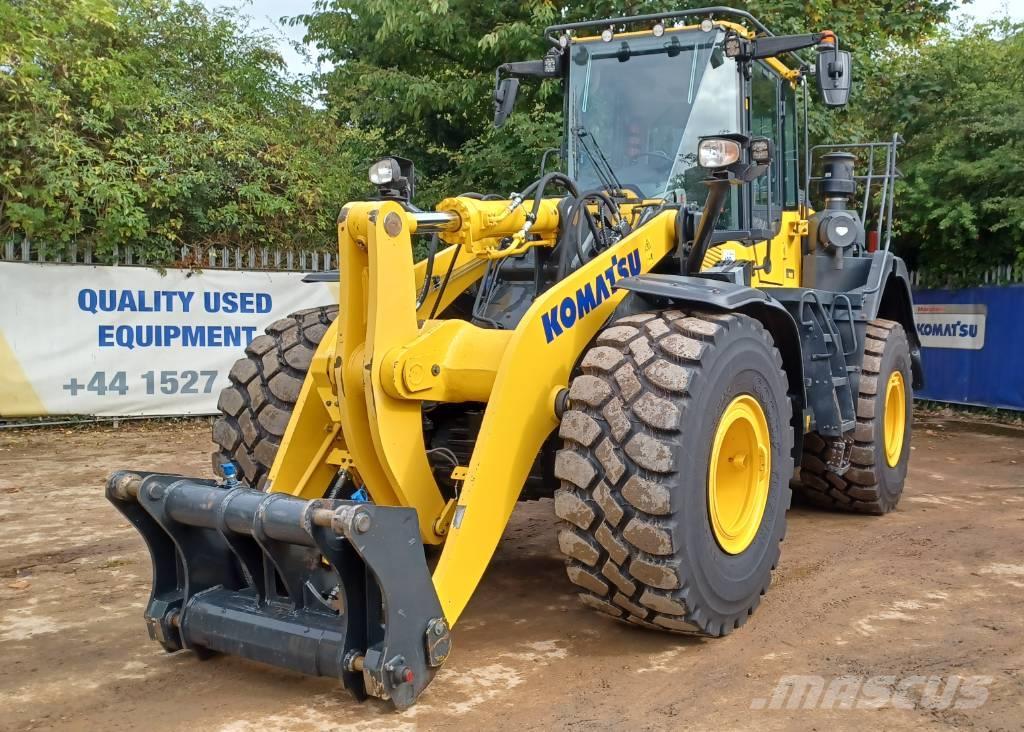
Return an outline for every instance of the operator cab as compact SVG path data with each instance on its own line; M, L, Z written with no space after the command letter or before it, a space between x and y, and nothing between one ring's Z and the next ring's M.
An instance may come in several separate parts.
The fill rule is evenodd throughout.
M663 198L699 212L707 199L706 170L698 166L697 149L701 137L736 133L768 137L775 151L768 174L749 185L731 189L715 229L741 233L734 238L763 239L778 232L783 209L795 210L799 206L798 183L799 136L796 115L796 73L773 59L752 61L748 78L740 64L725 51L726 39L731 37L729 24L706 22L699 25L667 28L657 24L653 32L615 34L607 29L602 35L568 40L565 148L568 173L587 189L618 185L641 198Z
M808 77L812 64L796 52L816 46L819 93L827 106L845 105L851 79L849 53L838 50L838 41L831 31L793 36L775 36L747 12L711 8L552 26L546 32L552 47L542 61L503 64L498 70L495 123L500 126L511 111L521 77L560 78L564 93L563 169L582 195L594 191L680 208L680 255L673 260L684 274L725 261L745 261L736 281L757 286L801 287L803 246L799 239L807 216L807 128L799 129L796 90ZM713 225L700 226L709 195L708 168L697 163L700 140L718 136L767 141L770 160L743 185L730 185L716 201ZM749 166L754 162L745 147L737 163ZM681 261L695 246L698 254L688 266Z

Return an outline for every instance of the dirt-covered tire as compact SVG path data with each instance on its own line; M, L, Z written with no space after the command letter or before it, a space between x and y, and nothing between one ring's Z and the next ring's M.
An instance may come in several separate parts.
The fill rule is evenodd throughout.
M245 350L245 356L237 361L229 372L230 385L222 391L218 403L219 416L213 424L212 439L219 448L212 453L213 470L220 476L222 464L231 462L236 465L240 479L250 486L262 490L315 351L329 325L337 316L338 306L326 306L302 310L274 322L266 328L266 334L256 337Z
M894 510L901 496L909 464L913 400L910 349L905 331L898 322L878 318L867 325L864 356L857 403L857 420L849 469L841 476L826 467L828 444L816 432L805 435L800 478L794 486L801 498L814 505L847 511L879 515ZM899 453L894 465L890 460L894 450L886 451L886 420L899 422L902 416L886 410L888 393L891 397L890 380L896 378L903 384L902 425L902 439L892 444L899 444Z
M559 432L564 441L556 460L556 475L562 482L555 495L555 510L562 523L558 537L570 580L580 588L582 602L613 617L656 629L711 636L723 635L742 625L758 605L778 561L791 495L789 481L793 473L791 408L782 360L769 333L755 320L744 315L673 311L624 316L605 327L581 360L579 373L572 381ZM751 397L762 407L767 432L762 455L771 455L756 468L764 491L763 514L752 522L750 543L743 550L728 554L720 544L710 517L710 467L722 416L739 400Z

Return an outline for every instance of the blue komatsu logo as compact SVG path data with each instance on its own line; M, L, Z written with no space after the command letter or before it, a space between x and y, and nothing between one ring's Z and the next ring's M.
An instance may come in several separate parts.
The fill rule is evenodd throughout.
M618 279L639 275L641 271L641 262L639 249L635 249L623 257L613 256L609 267L595 277L593 281L576 290L573 296L567 296L556 306L541 316L546 342L550 343L565 331L571 328L579 321L611 296L613 287Z

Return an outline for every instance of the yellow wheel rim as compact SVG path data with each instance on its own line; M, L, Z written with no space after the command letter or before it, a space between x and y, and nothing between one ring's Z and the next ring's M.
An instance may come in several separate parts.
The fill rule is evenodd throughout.
M708 499L710 522L716 540L722 550L730 554L739 554L749 547L758 532L764 513L768 497L771 471L770 433L764 411L756 399L749 395L741 395L732 400L723 413L714 436L708 474Z
M894 467L899 463L903 446L906 423L906 401L904 380L901 371L894 371L889 377L886 388L883 424L884 434L884 444L886 459L889 466Z

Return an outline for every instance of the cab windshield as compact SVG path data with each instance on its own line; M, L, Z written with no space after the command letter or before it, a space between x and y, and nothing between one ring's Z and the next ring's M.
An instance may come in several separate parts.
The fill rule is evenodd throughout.
M696 151L699 136L740 131L739 79L735 62L725 56L721 44L724 34L719 28L706 33L697 30L667 31L662 37L644 36L583 43L573 46L569 77L568 134L570 172L584 189L605 188L608 184L605 170L610 169L619 183L643 197L665 197L702 204L708 192L702 181L706 174L696 166ZM736 205L727 205L723 220L735 216Z

